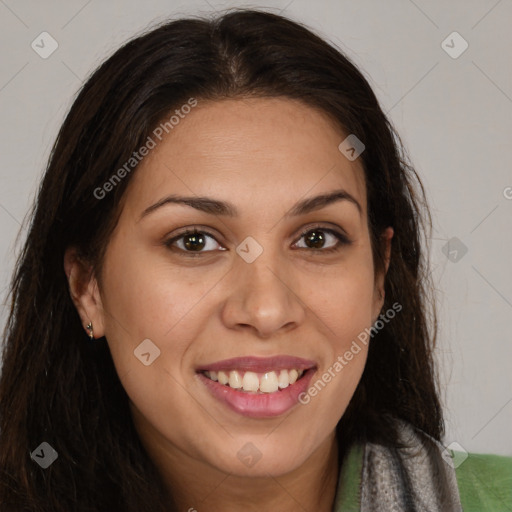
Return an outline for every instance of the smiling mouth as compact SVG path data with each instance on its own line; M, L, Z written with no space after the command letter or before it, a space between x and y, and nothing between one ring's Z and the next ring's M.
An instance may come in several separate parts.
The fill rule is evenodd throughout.
M300 404L299 396L307 390L313 376L318 368L316 361L288 355L276 355L269 357L243 356L205 364L196 368L196 374L212 396L238 414L259 420L278 417Z
M242 392L256 394L265 394L274 393L282 390L293 384L303 376L305 370L292 368L290 369L283 369L275 371L259 372L235 370L215 371L206 371L200 372L206 377L211 380L230 388Z

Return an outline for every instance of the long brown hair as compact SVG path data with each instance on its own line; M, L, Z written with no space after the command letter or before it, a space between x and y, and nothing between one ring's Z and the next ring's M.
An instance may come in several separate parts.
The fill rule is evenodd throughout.
M438 439L444 433L431 352L435 341L436 325L425 247L431 222L421 182L409 162L399 138L361 72L342 53L303 26L278 15L239 8L212 19L190 18L168 22L128 42L109 58L85 81L59 132L31 214L31 222L24 247L19 255L10 288L11 308L4 336L3 365L0 381L0 501L2 512L168 511L173 509L155 468L138 439L129 413L127 396L118 378L106 342L89 343L71 299L62 264L66 247L78 246L82 257L91 263L99 279L104 251L121 211L123 193L136 168L100 200L94 192L141 146L162 118L194 96L199 101L239 97L285 97L297 99L330 115L347 134L355 134L367 147L361 155L367 188L369 225L376 271L383 271L383 249L379 236L388 225L394 228L390 265L386 279L384 312L397 302L403 306L399 314L372 338L365 371L349 406L337 428L343 446L357 438L394 442L395 437L388 418L399 417ZM48 442L58 453L57 461L44 470L29 455L42 442Z

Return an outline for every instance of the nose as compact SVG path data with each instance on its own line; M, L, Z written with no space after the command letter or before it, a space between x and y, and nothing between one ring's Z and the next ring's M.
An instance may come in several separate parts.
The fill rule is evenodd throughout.
M237 256L228 284L229 292L222 311L222 318L224 323L228 328L238 330L250 330L259 337L263 339L276 336L280 331L286 332L295 328L302 324L306 315L306 306L302 299L301 294L305 291L300 289L300 283L291 266L269 250L265 250L254 262L250 263Z

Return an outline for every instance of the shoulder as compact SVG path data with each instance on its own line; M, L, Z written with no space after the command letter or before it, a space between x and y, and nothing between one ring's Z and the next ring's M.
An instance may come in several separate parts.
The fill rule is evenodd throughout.
M461 502L464 512L499 511L512 510L512 457L484 454L453 452L453 459Z

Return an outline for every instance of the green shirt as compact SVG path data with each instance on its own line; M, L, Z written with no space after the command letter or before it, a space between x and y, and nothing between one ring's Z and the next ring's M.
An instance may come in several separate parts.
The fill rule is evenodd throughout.
M455 468L461 503L464 512L512 512L512 457L494 455L470 454L462 463ZM359 445L355 445L349 452L341 468L333 512L358 512L360 508L360 496L361 478L363 463L363 448ZM455 452L455 461L458 454Z

